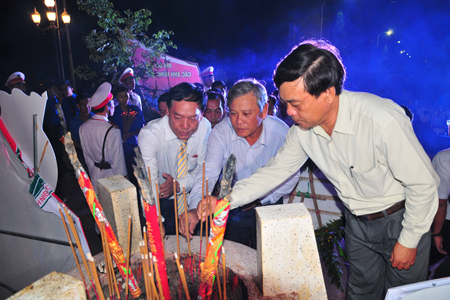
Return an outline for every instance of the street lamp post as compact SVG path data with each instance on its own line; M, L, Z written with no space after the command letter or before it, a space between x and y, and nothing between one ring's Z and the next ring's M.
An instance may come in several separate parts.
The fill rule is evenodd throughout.
M55 0L45 0L44 2L48 9L47 13L47 17L50 22L50 26L48 28L42 29L39 26L41 21L41 17L39 13L35 8L32 17L33 22L37 25L40 30L43 31L51 30L53 33L55 41L55 45L59 77L59 81L65 80L65 75L63 62L61 42L61 38L60 34L62 30L66 30L68 44L69 54L70 70L72 82L73 87L75 88L75 84L74 77L72 55L70 43L70 37L68 29L68 25L70 22L70 15L66 13L65 7L63 13L59 16L56 2ZM61 18L66 27L65 29L61 28L59 22L59 17ZM56 33L58 37L58 41L56 41ZM58 55L58 45L59 47L59 58Z
M377 40L377 48L379 44L379 38L382 34L386 34L387 36L391 36L389 35L393 34L393 30L389 29L387 32L383 32L379 34L378 33Z

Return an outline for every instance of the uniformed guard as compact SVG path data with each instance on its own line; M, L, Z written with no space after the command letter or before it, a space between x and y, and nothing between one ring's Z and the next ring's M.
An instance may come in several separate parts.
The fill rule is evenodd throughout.
M8 78L5 84L5 87L9 88L12 91L13 88L17 88L21 90L25 93L26 93L25 77L24 73L20 72L13 72Z
M81 145L89 171L91 180L95 190L97 193L97 180L115 175L120 175L127 176L127 172L125 162L123 149L121 132L118 128L108 121L108 115L112 115L111 111L114 107L112 101L113 97L111 93L111 84L106 82L101 85L90 99L88 104L91 108L91 112L95 114L92 118L80 126L79 133Z
M202 71L201 75L204 87L205 92L206 91L212 88L212 84L214 81L214 67L210 66L208 67Z
M129 104L137 106L143 111L141 97L136 93L134 91L136 87L134 72L132 68L126 68L119 78L118 83L128 88L128 90L130 94ZM115 101L115 106L117 106L119 102Z

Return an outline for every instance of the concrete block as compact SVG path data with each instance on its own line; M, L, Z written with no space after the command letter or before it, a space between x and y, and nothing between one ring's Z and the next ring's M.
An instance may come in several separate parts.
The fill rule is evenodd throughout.
M266 206L257 208L257 238L258 242L257 249L257 283L264 296L273 296L280 294L298 293L300 299L326 299L327 295L312 223L311 216L303 203L295 204Z
M139 241L142 240L141 227L138 206L136 187L121 175L116 175L111 177L105 178L98 180L98 198L103 208L105 214L114 232L123 251L124 255L127 255L128 225L128 218L130 214L132 219L131 238L131 253L139 250Z
M40 300L38 299L47 300L86 300L86 294L83 282L82 281L71 276L56 272L53 272L38 280L22 290L6 299L9 300Z

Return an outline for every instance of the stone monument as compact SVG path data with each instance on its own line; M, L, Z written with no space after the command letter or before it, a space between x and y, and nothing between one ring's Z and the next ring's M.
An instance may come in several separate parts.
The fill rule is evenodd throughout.
M326 299L327 295L311 217L303 203L295 204L267 206L256 208L257 216L257 238L258 242L257 251L257 283L264 296L274 296L278 294L284 294L297 293L300 299Z

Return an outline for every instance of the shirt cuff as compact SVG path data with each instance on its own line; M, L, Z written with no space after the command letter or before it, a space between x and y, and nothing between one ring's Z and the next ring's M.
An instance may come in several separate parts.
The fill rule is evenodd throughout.
M417 235L412 233L406 229L404 228L403 228L398 239L398 242L403 246L409 248L417 248L418 245L420 240L422 237L422 235L418 236Z

